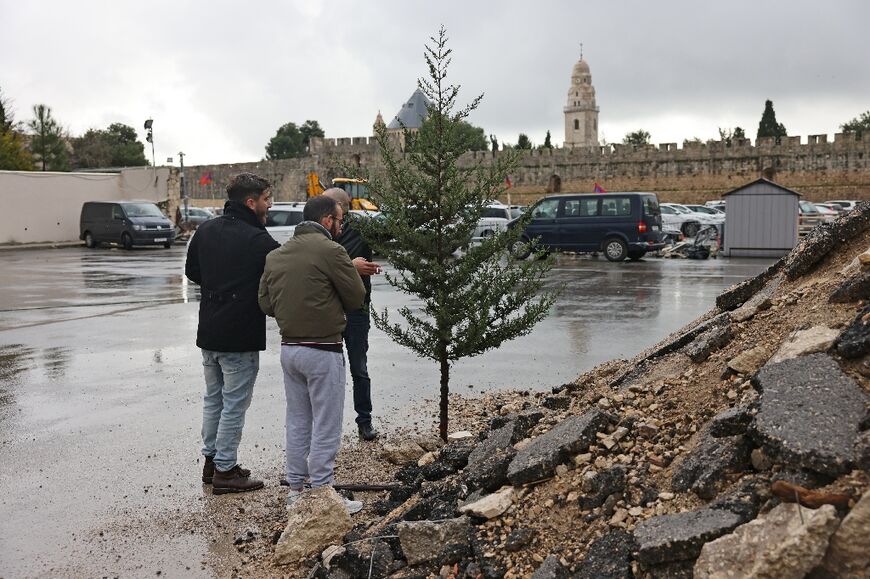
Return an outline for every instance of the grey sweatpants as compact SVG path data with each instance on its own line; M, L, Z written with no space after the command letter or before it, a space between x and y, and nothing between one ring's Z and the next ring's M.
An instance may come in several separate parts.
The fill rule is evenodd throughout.
M300 488L307 477L313 487L333 484L334 465L341 439L345 389L345 370L343 354L308 347L281 345L281 361L284 377L286 405L286 477L291 489Z

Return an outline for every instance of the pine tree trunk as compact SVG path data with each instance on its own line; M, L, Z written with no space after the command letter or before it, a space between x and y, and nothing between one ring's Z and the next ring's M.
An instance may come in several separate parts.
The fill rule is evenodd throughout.
M449 362L447 356L447 344L439 344L439 356L441 380L440 385L440 418L439 431L441 439L446 442L447 441L448 419L449 376Z

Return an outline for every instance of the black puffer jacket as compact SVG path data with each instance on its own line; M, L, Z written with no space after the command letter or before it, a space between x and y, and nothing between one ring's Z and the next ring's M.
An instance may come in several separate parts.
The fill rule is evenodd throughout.
M265 317L258 305L257 293L267 254L280 246L266 230L253 211L244 205L234 201L226 201L223 216L207 221L199 226L189 245L185 273L188 278L202 287L196 345L203 349L226 352L262 351L266 348Z

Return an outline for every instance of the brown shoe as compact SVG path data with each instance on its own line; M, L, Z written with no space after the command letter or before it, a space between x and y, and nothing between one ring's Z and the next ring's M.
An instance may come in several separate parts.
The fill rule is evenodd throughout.
M244 470L238 465L225 472L215 468L213 479L213 494L217 495L221 494L245 492L261 489L264 485L262 481L251 478L242 474Z
M212 484L215 469L213 457L205 456L205 461L202 474L202 482L206 484ZM238 464L239 472L243 477L250 477L250 470L243 468Z

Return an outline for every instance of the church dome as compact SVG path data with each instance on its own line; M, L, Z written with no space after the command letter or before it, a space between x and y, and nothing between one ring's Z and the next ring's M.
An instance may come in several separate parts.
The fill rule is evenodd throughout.
M587 62L581 58L574 66L572 76L577 76L585 74L587 75L590 74L590 70L589 66Z

